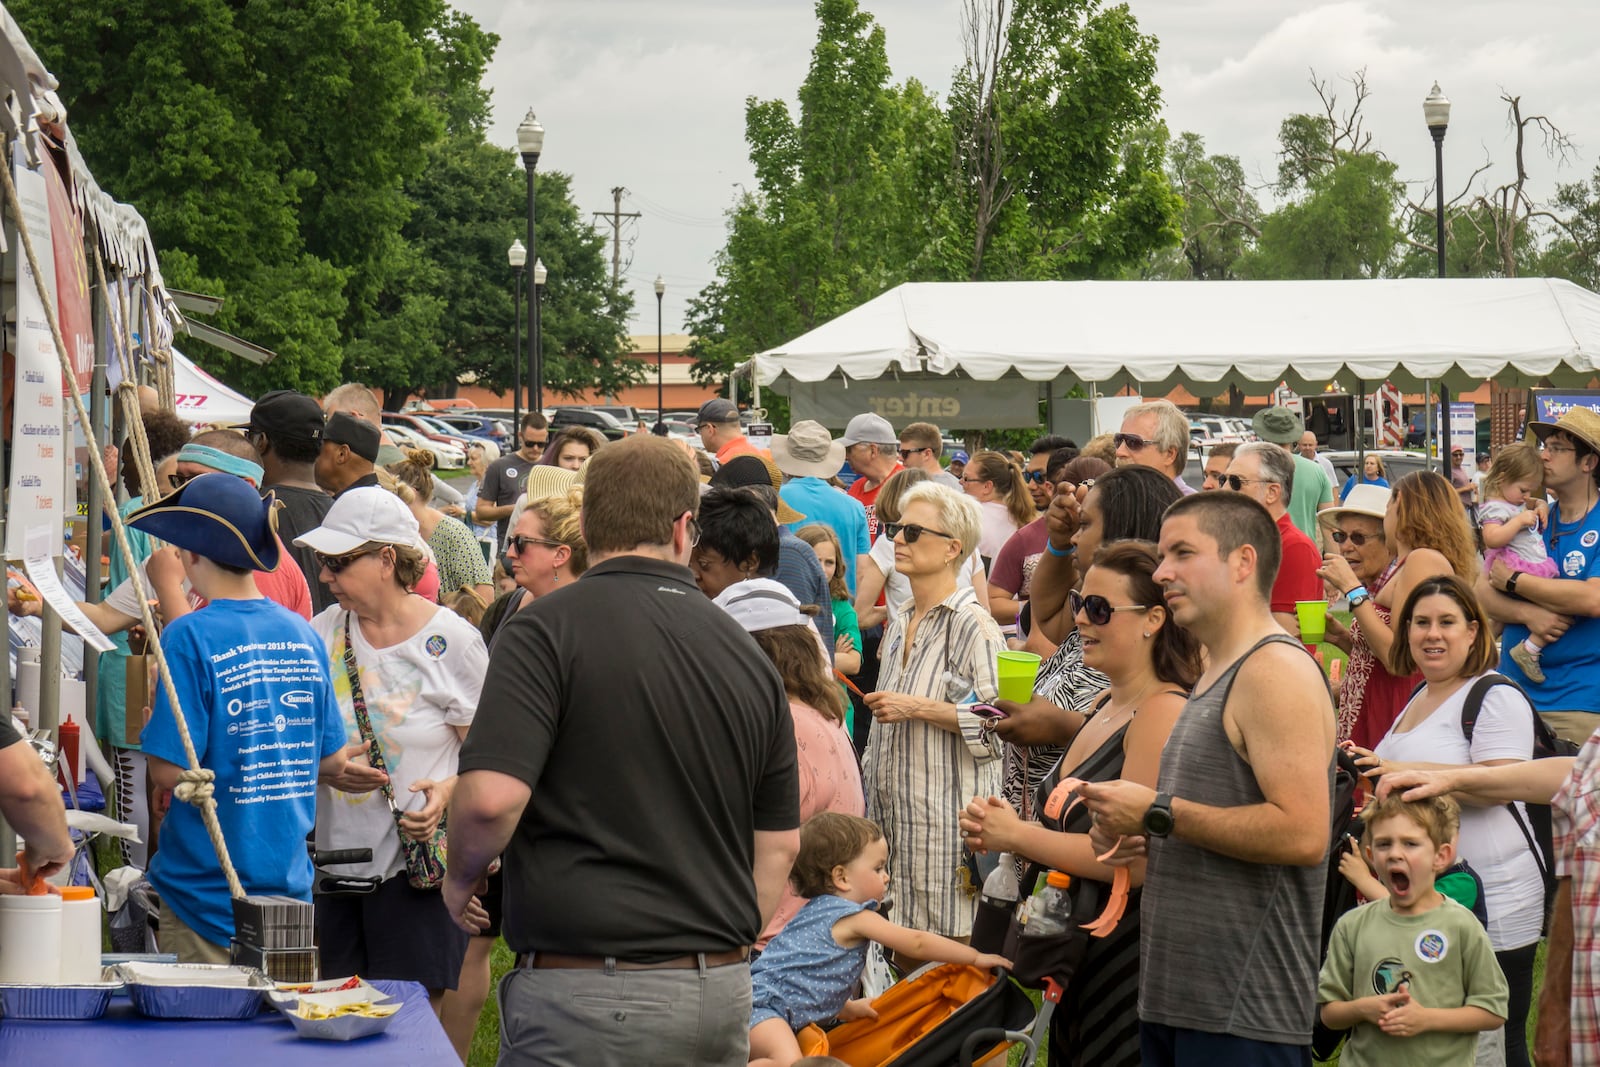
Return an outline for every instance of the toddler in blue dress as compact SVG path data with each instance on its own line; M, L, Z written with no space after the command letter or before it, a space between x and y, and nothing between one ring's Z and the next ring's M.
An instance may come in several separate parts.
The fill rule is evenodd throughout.
M790 877L797 893L808 901L751 966L752 1004L749 1063L763 1067L788 1067L802 1056L795 1034L803 1026L840 1015L865 967L868 942L876 942L903 955L928 961L962 963L983 968L1011 967L1007 960L938 935L908 929L887 920L875 910L888 889L887 844L879 827L865 818L823 811L802 825L799 851ZM852 1004L856 1017L872 1017L870 1006Z

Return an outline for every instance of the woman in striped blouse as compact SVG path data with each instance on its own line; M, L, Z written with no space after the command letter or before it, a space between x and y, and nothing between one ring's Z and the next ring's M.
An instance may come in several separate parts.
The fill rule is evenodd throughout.
M974 904L959 834L958 814L971 795L994 795L1000 790L1000 744L965 705L996 698L996 656L1006 647L998 627L968 586L958 586L957 574L977 545L982 521L976 502L941 485L924 482L902 496L900 522L885 525L885 535L893 538L895 569L910 580L912 596L886 621L878 690L865 696L874 720L863 764L869 818L881 825L889 844L890 885L900 923L961 940L970 935Z

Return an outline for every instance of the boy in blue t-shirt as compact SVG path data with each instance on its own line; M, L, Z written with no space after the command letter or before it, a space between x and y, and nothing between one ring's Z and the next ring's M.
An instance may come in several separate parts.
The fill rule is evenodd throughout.
M317 777L339 774L345 762L345 729L333 696L323 644L304 619L259 594L251 572L274 569L279 561L270 494L264 500L242 479L219 473L195 477L170 496L134 511L128 523L176 547L191 585L210 604L170 623L161 635L167 666L199 764L213 773L217 817L231 860L246 894L310 898L313 870L304 840L314 824ZM229 889L197 805L176 803L165 818L148 877L162 898L159 945L185 962L227 963L234 927ZM156 787L171 791L189 764L165 685L159 685L153 714L140 739Z
M1459 808L1448 796L1412 802L1393 795L1373 802L1365 809L1367 855L1390 895L1363 905L1341 916L1332 933L1317 992L1321 1021L1331 1029L1352 1031L1340 1061L1347 1066L1474 1064L1477 1032L1502 1028L1508 1009L1508 987L1483 926L1468 909L1439 892L1434 880L1454 862L1454 842L1459 826Z

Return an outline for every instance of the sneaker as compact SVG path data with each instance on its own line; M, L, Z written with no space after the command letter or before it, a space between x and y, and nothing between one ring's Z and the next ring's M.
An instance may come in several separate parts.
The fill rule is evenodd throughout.
M1518 642L1511 650L1510 654L1511 658L1521 669L1530 681L1536 684L1543 684L1546 679L1540 665L1540 656L1538 652L1530 650L1524 642Z

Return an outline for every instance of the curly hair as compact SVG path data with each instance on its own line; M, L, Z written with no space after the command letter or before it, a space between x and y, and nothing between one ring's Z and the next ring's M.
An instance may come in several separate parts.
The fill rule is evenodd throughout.
M791 625L752 631L751 635L777 669L789 698L810 705L836 724L844 723L845 710L839 686L831 677L820 654L816 633L809 625Z
M883 837L882 829L866 818L825 810L813 816L801 826L799 851L790 873L790 881L799 896L809 899L834 891L832 872L856 859L869 845Z
M525 513L532 513L539 519L544 537L566 546L570 552L569 566L574 577L581 576L588 567L588 550L581 527L582 487L574 486L565 493L544 497L531 501L525 509Z
M1479 569L1473 533L1460 499L1453 487L1441 474L1431 471L1416 471L1396 481L1391 490L1390 507L1394 508L1396 540L1407 549L1428 548L1438 551L1445 557L1457 577L1472 581Z

